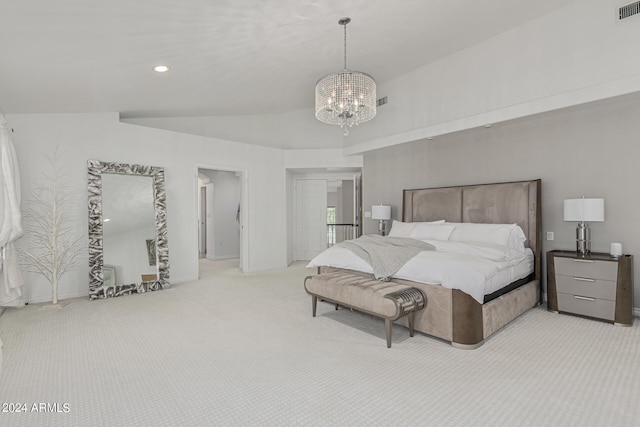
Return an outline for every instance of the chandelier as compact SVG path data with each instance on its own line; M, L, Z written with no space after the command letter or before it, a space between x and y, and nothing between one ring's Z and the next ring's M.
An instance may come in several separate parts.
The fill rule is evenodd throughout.
M362 72L347 70L347 58L346 25L352 21L347 17L339 20L338 24L344 26L344 70L324 76L316 84L315 109L315 116L319 121L329 124L341 126L345 136L349 134L349 128L370 120L376 116L376 83L372 76Z

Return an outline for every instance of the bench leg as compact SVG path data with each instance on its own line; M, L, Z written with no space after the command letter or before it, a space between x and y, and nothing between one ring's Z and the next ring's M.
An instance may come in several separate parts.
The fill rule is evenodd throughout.
M415 311L413 311L409 313L408 318L409 327L410 337L413 337L414 335L414 331L415 315Z
M316 317L317 298L316 296L312 296L312 316L315 317Z
M390 348L391 348L391 343L392 325L392 321L388 319L385 319L385 327L386 331L387 347Z

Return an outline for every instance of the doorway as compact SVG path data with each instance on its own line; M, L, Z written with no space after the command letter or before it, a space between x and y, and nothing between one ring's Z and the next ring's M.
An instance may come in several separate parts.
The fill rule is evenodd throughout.
M246 172L241 170L231 170L223 168L207 166L197 166L197 173L196 196L197 202L197 246L196 251L198 260L230 260L237 259L238 266L241 271L248 271L246 212L243 208L246 204L247 185Z
M198 178L198 259L214 259L215 255L215 241L214 234L215 230L214 223L214 211L213 207L214 199L214 183L210 182L210 178L204 174L199 173Z
M343 241L355 239L361 235L361 223L360 219L361 211L361 199L360 182L361 178L355 176L350 179L338 179L328 180L327 195L327 242L328 246L332 246Z
M310 260L328 247L341 241L359 237L362 210L361 203L361 170L346 170L342 172L326 172L317 170L287 169L287 217L293 220L287 221L287 257L289 264L295 261Z

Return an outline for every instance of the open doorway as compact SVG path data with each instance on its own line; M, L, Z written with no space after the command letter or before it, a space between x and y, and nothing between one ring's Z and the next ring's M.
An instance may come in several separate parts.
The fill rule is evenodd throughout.
M362 208L361 203L361 169L345 168L345 171L330 171L314 169L287 169L287 176L287 237L287 259L289 264L295 261L309 260L326 248L341 241L357 238L361 232L360 228Z
M360 183L360 177L354 176L350 179L335 179L327 181L327 217L326 221L327 229L327 244L329 247L346 240L354 239L360 236L360 229L361 223L360 218L361 206Z
M245 205L246 185L245 172L241 171L199 166L197 170L197 227L198 243L196 251L200 266L204 260L217 262L223 260L230 262L236 260L238 267L241 271L247 271L246 236L246 213L242 211Z

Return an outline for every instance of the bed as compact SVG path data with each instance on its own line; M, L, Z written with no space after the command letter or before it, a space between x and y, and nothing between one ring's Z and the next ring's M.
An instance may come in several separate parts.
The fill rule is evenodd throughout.
M476 348L482 345L485 339L528 310L541 302L540 280L541 276L541 179L528 181L404 190L402 223L424 223L444 220L448 223L457 223L468 228L467 223L494 224L517 224L522 231L524 243L532 270L519 279L479 297L463 291L393 276L391 281L421 289L427 300L426 307L416 313L414 328L418 331L448 341L454 346L460 348ZM334 265L321 265L317 266L320 274L343 270L350 271L358 268L339 268ZM408 319L401 319L396 322L408 326Z

